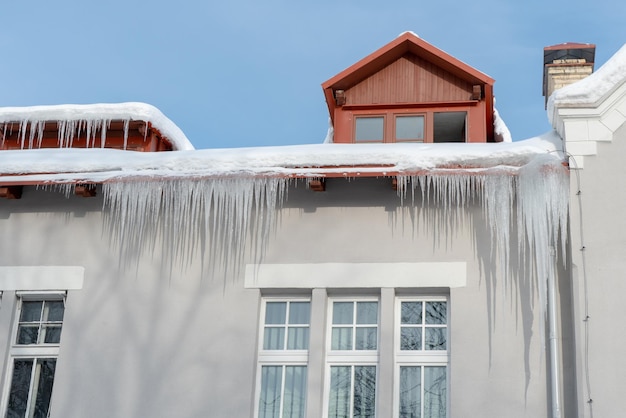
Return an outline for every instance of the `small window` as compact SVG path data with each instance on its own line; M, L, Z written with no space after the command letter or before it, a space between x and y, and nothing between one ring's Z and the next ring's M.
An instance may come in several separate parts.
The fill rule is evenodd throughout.
M48 417L52 393L58 353L65 308L63 299L37 299L30 296L26 300L21 297L18 306L18 312L13 343L10 349L11 360L9 374L11 378L7 400L6 417Z
M374 301L335 301L333 304L331 346L331 350L377 350L378 306L378 302Z
M60 341L61 330L64 313L64 308L63 301L59 300L51 301L42 300L38 301L22 301L21 310L18 328L16 344L22 345L35 344L58 344Z
M376 366L372 365L341 365L341 366L330 366L330 382L328 418L360 417L375 417L376 413Z
M400 349L404 351L408 350L413 351L447 350L447 330L446 326L447 308L445 301L403 301L401 307Z
M260 322L261 332L260 350L258 355L257 402L257 418L304 418L305 414L306 400L307 366L309 343L310 317L310 299L288 299L266 298L263 302L263 308Z
M414 366L400 366L400 380L399 395L400 399L399 412L399 417L434 418L447 418L447 398L446 366L435 366L418 365Z
M306 301L299 302L295 301L266 302L264 333L263 350L308 350L309 336L310 308L310 302Z
M397 142L423 142L424 138L424 115L403 115L401 116L396 116L395 121L395 138Z
M466 126L467 112L435 112L433 116L433 142L437 143L446 142L466 142Z
M355 142L383 142L384 138L384 116L369 116L367 117L356 117L355 122Z
M397 387L398 417L429 418L447 418L447 383L448 343L448 301L444 298L402 298L397 301L397 331L396 363L398 368Z

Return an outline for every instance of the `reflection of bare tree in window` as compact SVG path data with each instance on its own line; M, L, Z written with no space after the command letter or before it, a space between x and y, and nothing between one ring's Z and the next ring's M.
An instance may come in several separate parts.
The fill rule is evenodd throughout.
M409 366L411 367L400 367L400 418L421 418L421 367Z
M440 301L442 302L426 302L426 319L426 324L446 324L447 313L447 309L446 302Z
M331 369L331 379L329 403L329 418L369 418L375 416L376 376L376 366L333 366Z
M354 376L354 407L353 409L355 418L367 418L375 416L375 391L376 371L374 366L356 366Z
M447 393L446 376L446 367L424 367L424 418L446 418L446 408L447 402L446 397Z

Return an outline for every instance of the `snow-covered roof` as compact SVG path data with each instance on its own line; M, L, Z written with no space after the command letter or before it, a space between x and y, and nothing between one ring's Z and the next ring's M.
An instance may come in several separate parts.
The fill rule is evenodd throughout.
M367 144L328 144L270 147L176 151L160 153L145 153L108 149L33 149L10 151L2 151L3 157L0 161L0 184L18 183L25 184L92 182L106 182L138 179L179 178L183 177L200 178L233 176L352 177L379 175L407 175L429 171L463 170L468 171L482 171L490 169L516 170L540 155L551 154L558 158L556 152L560 138L554 133L548 133L543 136L511 143Z
M583 107L594 106L613 91L626 81L626 45L624 45L603 65L597 70L586 78L564 87L553 92L548 101L547 111L550 122L552 122L555 107Z
M76 105L72 104L23 107L6 107L0 108L0 123L16 122L23 126L29 125L34 126L41 122L56 122L60 124L70 122L83 122L86 126L96 122L100 124L116 120L129 121L141 121L148 122L164 136L171 144L174 150L191 150L195 148L179 127L166 117L162 112L152 105L136 102L129 103Z

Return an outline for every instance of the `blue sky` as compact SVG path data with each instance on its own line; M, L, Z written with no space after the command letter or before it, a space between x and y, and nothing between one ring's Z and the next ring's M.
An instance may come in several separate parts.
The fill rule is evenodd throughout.
M574 1L439 0L431 2L412 0L334 0L298 1L288 0L168 1L110 0L106 2L28 0L3 3L0 30L0 107L76 103L80 104L137 101L151 103L175 122L198 148L215 148L320 143L326 135L328 114L320 84L409 29L428 42L494 78L497 108L517 141L549 131L542 94L543 47L564 42L596 43L596 69L626 43L626 2L616 0Z

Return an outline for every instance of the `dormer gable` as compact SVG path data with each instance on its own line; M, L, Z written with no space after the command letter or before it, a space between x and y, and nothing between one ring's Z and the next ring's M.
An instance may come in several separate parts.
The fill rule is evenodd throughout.
M405 33L322 84L334 131L334 143L385 142L493 142L493 79L433 46L410 32Z

